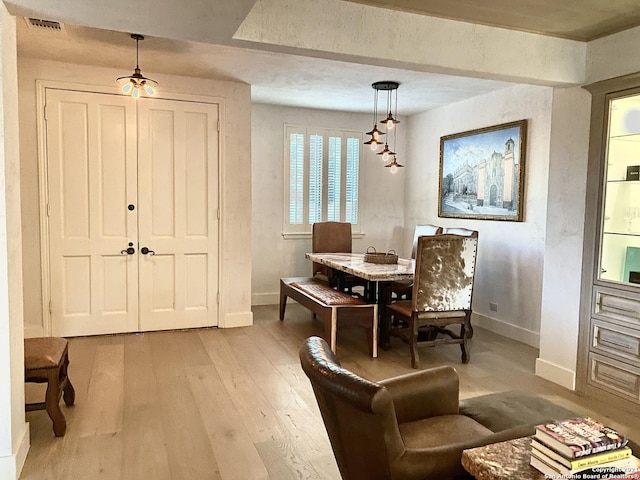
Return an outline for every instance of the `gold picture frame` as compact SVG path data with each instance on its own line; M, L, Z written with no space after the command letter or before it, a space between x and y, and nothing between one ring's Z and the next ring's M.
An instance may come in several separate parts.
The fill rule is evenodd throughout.
M444 136L440 140L440 158L438 216L443 217L523 222L524 184L527 119Z

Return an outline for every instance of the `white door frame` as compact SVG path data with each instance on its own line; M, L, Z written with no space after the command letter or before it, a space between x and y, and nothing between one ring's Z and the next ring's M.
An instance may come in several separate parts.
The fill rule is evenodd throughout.
M37 136L39 195L41 271L43 327L44 336L52 336L52 324L50 307L51 300L50 255L49 247L50 243L49 215L48 208L49 203L45 116L46 98L46 89L53 89L79 91L89 93L109 94L123 96L118 88L48 80L36 80ZM219 105L218 180L218 234L219 238L217 255L218 273L218 300L215 307L217 309L218 327L224 328L224 316L220 313L225 311L222 279L225 266L221 257L224 235L222 214L225 210L223 202L224 150L225 98L200 95L185 94L170 92L159 92L158 96L153 98L215 104Z

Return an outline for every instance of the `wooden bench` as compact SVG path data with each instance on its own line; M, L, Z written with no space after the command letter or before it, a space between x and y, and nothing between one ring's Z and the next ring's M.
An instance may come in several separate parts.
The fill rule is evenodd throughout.
M55 437L64 436L66 432L66 420L59 406L60 400L63 395L66 406L74 405L75 391L68 377L68 342L64 338L54 337L24 339L25 382L47 383L47 387L44 402L30 403L25 404L25 411L32 411L45 409L52 421Z
M280 279L280 321L284 319L287 297L291 298L307 308L318 317L323 320L325 337L333 352L336 353L336 332L338 327L356 326L366 328L369 351L372 357L377 357L378 332L378 315L377 304L368 304L359 298L355 298L346 293L335 290L325 283L309 277L297 277Z

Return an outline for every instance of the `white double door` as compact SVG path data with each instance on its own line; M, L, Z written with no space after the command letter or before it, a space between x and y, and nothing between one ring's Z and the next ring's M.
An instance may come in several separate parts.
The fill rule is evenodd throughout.
M53 336L68 336L186 328L217 325L218 259L219 226L218 213L219 105L147 98L135 100L130 97L63 90L46 89L46 131L49 243L50 309Z

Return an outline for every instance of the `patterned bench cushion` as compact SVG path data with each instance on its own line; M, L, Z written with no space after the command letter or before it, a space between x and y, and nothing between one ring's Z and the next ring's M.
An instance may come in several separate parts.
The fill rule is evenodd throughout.
M306 281L304 282L299 282L291 283L290 287L297 289L307 294L322 303L329 306L352 305L361 305L366 303L360 299L352 297L346 293L335 290L323 283L316 281Z

